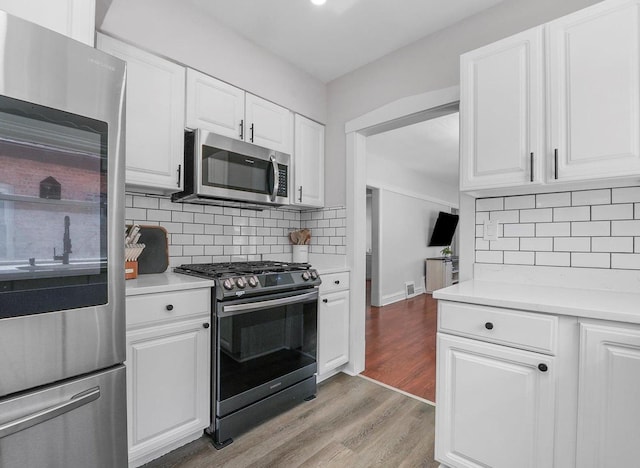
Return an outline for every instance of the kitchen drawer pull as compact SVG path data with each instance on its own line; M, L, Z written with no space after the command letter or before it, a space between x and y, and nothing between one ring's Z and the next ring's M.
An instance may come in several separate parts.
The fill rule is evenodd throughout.
M333 282L337 285L339 285L340 284L340 280L336 280Z
M166 305L166 310L168 311L172 311L174 308L175 307L171 304L167 304L169 305Z
M210 325L209 323L203 323L203 328L207 329L211 326Z
M546 364L542 363L541 362L538 366L538 369L542 372L546 372L548 370L548 366Z
M77 394L73 396L67 401L56 405L7 423L0 425L0 439L55 418L100 398L100 387L96 387Z
M493 323L491 322L486 322L485 324L485 328L488 330L492 330L494 327Z
M326 299L322 299L323 304L324 303L328 303L328 299L324 298Z

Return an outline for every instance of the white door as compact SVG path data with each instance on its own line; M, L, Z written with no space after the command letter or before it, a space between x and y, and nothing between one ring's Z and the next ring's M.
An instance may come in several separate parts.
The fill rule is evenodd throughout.
M549 90L550 96L551 163L548 169L548 180L576 180L630 175L640 173L640 26L640 2L636 0L613 0L603 2L552 22L548 25Z
M299 205L319 207L324 207L324 148L325 126L297 114L294 119L295 124L294 137L295 149L293 154L294 178L292 198L294 203Z
M553 467L553 458L555 389L555 373L553 357L473 340L438 333L437 342L438 367L437 373L436 440L435 454L438 461L450 467L534 468Z
M243 140L246 131L244 123L245 99L245 91L192 69L187 69L186 80L187 85L186 98L186 127L193 129L203 129L232 138Z
M636 325L620 324L605 324L594 321L580 321L580 357L578 415L577 464L580 468L612 468L638 466L640 458L640 399L638 395L640 388L640 327Z
M343 364L347 363L349 359L349 291L342 291L321 296L319 300L318 317L318 373L321 375L338 367Z
M543 26L507 38L461 56L461 98L460 102L461 146L461 190L467 190L522 185L541 182L544 157L544 131Z
M245 140L255 144L261 146L291 155L293 143L292 141L293 123L292 113L287 109L246 92L245 101L245 114L247 127L245 134Z
M127 393L129 456L130 461L143 457L168 444L209 426L210 329L203 324L209 324L209 315L201 318L165 325L155 326L127 332Z
M126 61L127 65L126 140L126 181L128 189L152 193L161 192L175 192L181 190L184 138L185 69L181 66L104 35L98 34L98 48Z

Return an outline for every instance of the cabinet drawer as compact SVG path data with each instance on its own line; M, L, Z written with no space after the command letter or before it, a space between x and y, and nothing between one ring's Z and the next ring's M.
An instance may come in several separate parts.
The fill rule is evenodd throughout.
M349 288L349 272L338 272L340 273L322 274L320 275L322 282L319 289L319 293L322 294L331 292L335 291L344 290Z
M210 309L210 300L211 288L204 288L200 289L193 289L185 291L180 291L132 296L126 298L126 307L127 327L176 319L204 313L209 313Z
M558 320L555 316L525 312L517 310L497 308L452 302L440 301L438 312L438 331L477 339L488 342L554 355L556 351Z

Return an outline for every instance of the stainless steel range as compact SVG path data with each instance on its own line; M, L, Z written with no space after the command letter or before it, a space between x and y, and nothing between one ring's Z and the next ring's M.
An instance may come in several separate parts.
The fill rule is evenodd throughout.
M307 264L272 262L229 263L184 265L175 268L175 272L213 279L216 283L212 302L212 407L211 424L207 431L212 436L215 447L221 448L232 442L234 437L305 400L313 398L316 392L317 306L318 290L321 280L317 272Z

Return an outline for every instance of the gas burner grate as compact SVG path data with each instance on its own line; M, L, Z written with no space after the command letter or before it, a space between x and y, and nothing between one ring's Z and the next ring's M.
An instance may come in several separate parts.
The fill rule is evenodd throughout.
M311 266L306 263L294 263L270 261L258 261L254 262L233 262L202 264L183 264L175 270L194 273L198 273L205 276L218 278L224 276L230 275L261 274L287 272L293 271L308 270Z

